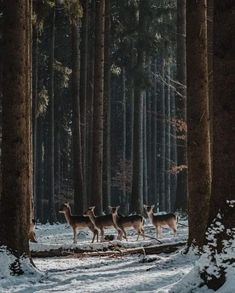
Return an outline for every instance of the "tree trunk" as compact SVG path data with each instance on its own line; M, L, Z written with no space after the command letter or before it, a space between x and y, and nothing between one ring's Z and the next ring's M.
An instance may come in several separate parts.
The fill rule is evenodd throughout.
M159 207L160 211L165 211L165 170L166 172L165 163L166 150L165 135L165 128L166 124L165 109L165 82L164 84L165 76L165 61L163 58L161 66L161 74L163 81L162 79L161 86L161 95L159 103L159 114L160 118L159 123L160 150L159 175Z
M73 107L72 109L73 113L72 128L73 160L73 175L74 197L74 207L75 211L81 214L84 210L84 197L83 180L83 176L82 167L83 165L82 156L81 133L80 112L79 85L80 56L79 51L79 23L73 23L72 26L72 85Z
M127 206L127 202L126 183L126 175L127 177L126 168L126 71L124 66L122 69L122 116L122 140L121 138L122 144L121 156L122 174L123 181L122 184L121 205L121 207L122 211L126 214L128 213Z
M87 111L86 116L87 114L87 134L86 163L86 171L87 193L87 198L88 206L91 205L92 189L92 156L93 134L93 112L94 90L94 66L95 44L94 36L95 20L95 1L89 3L89 28L88 33L89 31L88 46L89 50L88 51L88 70L87 93L87 101L86 105Z
M170 102L171 98L170 81L170 65L168 60L166 67L167 75L166 82L167 80L167 89L165 95L166 98L165 103L165 110L166 140L166 149L165 164L166 168L165 177L165 201L166 211L169 212L171 211L171 188L170 179L171 153L171 142L170 138L171 132L170 134L171 126L171 111L170 106L171 106Z
M177 50L176 54L177 62L177 80L176 91L177 89L175 100L176 98L176 117L177 121L181 124L186 124L186 0L177 0ZM186 132L185 127L181 128L178 127L176 131L177 139L177 152L178 166L183 166L182 170L177 174L177 183L176 196L175 209L186 211L187 207L187 196L188 192L187 179L187 168L185 168L187 164L187 149Z
M54 188L54 145L55 147L54 138L55 127L54 120L55 122L54 115L54 62L55 40L55 7L53 7L51 14L51 24L50 39L51 37L50 49L49 72L50 72L49 85L49 91L48 89L49 97L48 111L49 113L49 126L48 149L48 184L47 189L48 187L47 195L49 206L49 222L52 224L56 219L55 209Z
M111 83L110 68L110 28L111 24L110 15L110 0L105 0L105 29L104 34L105 32L104 47L104 111L104 151L103 158L104 162L103 169L103 202L104 210L108 213L111 200L111 169L111 143L110 122L111 124L110 115L111 107L110 103L111 95L110 81Z
M143 77L144 73L144 69L145 55L143 50L142 43L144 38L145 26L144 12L145 4L143 0L139 1L139 15L138 32L137 55L137 62L135 71L134 86L134 114L133 137L133 162L132 181L132 185L131 204L132 202L131 210L132 212L141 213L143 208L143 101L145 93L145 87Z
M104 80L104 24L105 0L96 0L96 17L95 40L95 65L94 72L95 76L94 81L94 97L93 120L93 149L92 164L93 162L92 171L92 183L91 204L96 206L96 210L98 214L102 213L103 209L102 187L103 175L103 102L104 94L103 90Z
M217 290L225 283L228 273L234 268L234 245L235 201L235 175L234 171L235 167L235 101L234 97L235 85L235 61L234 57L235 43L234 37L235 29L234 17L232 11L235 11L235 2L226 0L224 1L214 0L214 28L213 35L214 39L213 54L213 160L212 191L210 203L209 228L208 238L206 240L208 254L209 266L213 269L208 272L206 268L201 275L210 289ZM214 274L209 272L215 272Z
M80 49L81 47L80 60L81 67L80 71L81 75L80 76L80 103L81 121L80 125L81 131L82 160L83 192L83 203L85 210L88 206L87 189L87 155L86 157L87 151L87 97L88 87L87 83L88 79L88 38L89 10L89 4L87 0L82 0L81 2L83 10L82 24L81 31L81 42Z
M207 225L209 205L211 180L210 171L209 133L208 106L208 89L207 44L206 0L194 1L187 2L187 40L186 44L187 52L187 112L188 134L188 168L189 200L188 204L189 224L189 234L188 245L193 244L200 247L203 244Z
M157 99L158 95L157 90L157 62L154 58L153 63L153 70L154 74L153 81L153 86L152 107L152 160L152 194L152 199L150 203L148 204L157 204L159 200L157 184L158 184L157 179L157 169L158 155L157 134L157 121L158 115L157 110L158 112L157 105Z
M29 56L31 45L31 1L27 0L14 3L8 1L4 1L4 13L3 36L4 40L3 77L3 138L2 145L3 185L3 192L1 200L0 221L1 245L5 245L10 249L18 256L29 253L28 236L30 219L32 184L32 172L31 133L31 92L30 88L31 80L31 57Z

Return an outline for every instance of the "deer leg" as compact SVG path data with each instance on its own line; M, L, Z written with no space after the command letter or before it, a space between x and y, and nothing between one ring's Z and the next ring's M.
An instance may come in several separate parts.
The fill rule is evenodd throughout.
M137 230L138 235L137 236L137 240L136 241L140 240L139 239L139 237L141 233L140 229Z
M121 242L123 235L123 233L121 229L116 230L118 231L117 241L118 240L120 240Z
M127 236L127 234L124 228L122 228L123 234L124 232L124 237L126 240L127 241L128 241Z
M158 239L159 238L161 233L161 229L160 226L157 226L156 229L156 238Z
M98 229L95 229L96 233L97 243L99 240L98 241L99 233Z
M73 228L73 232L74 238L73 236L74 243L77 243L77 233L76 228Z
M142 226L141 230L141 234L143 237L143 239L145 239L144 228Z
M99 230L101 231L101 235L100 242L103 242L104 240L104 229L102 228Z

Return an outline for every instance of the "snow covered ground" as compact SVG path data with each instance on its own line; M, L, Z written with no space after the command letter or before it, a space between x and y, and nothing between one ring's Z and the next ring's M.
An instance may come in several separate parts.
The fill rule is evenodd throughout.
M74 258L70 257L48 258L35 258L34 262L38 270L33 274L33 270L22 276L17 276L4 275L4 271L0 269L0 293L11 292L16 292L27 293L38 292L42 293L49 292L76 292L80 293L91 292L133 292L170 292L177 282L183 278L194 267L195 257L188 255L186 256L179 253L145 256L141 255L121 256L86 257ZM72 230L65 224L57 225L42 225L38 226L36 232L39 244L31 244L32 251L47 250L54 248L63 247L67 249L76 245L72 243ZM77 247L84 249L96 250L98 248L104 247L110 243L90 243L91 235L89 231L81 231L78 236L78 242ZM164 243L171 243L186 240L187 234L187 228L179 225L178 234L175 238L169 229L163 229L161 241ZM123 247L134 247L156 245L157 241L153 239L142 240L137 242L135 232L129 229L129 242L122 241ZM148 224L145 229L147 235L155 236L154 228ZM108 230L107 234L114 234L114 231ZM112 243L119 243L116 239ZM3 260L0 255L0 261Z

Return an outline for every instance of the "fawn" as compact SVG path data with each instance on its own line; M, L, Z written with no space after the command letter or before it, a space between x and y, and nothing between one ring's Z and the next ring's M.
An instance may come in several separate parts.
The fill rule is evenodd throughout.
M113 221L113 219L112 214L99 216L95 216L95 215L94 211L95 207L89 207L87 211L84 214L84 215L89 216L90 219L94 224L100 231L101 233L101 241L104 241L104 229L107 228L114 227L118 232L118 236L120 233L120 229L118 229L118 228Z
M127 236L127 232L126 234L125 228L133 227L137 232L138 233L137 240L138 240L140 235L142 235L144 240L145 236L144 235L144 219L142 216L138 215L136 215L122 216L118 214L118 210L120 206L116 206L118 207L110 207L112 213L113 221L120 229L122 233L121 236L124 234L124 238L128 241Z
M159 235L160 237L161 231L161 227L163 226L167 226L171 229L172 229L175 237L177 230L177 217L175 214L171 213L159 215L154 215L153 211L154 207L154 205L150 206L143 205L149 218L153 225L155 226L156 230L156 237L157 239Z
M98 241L98 230L97 228L90 219L90 218L86 216L72 215L71 210L69 203L64 203L61 207L59 211L59 213L64 213L66 219L68 223L71 227L73 231L74 239L73 237L74 243L77 243L77 228L89 228L93 233L92 244L97 237L97 243Z

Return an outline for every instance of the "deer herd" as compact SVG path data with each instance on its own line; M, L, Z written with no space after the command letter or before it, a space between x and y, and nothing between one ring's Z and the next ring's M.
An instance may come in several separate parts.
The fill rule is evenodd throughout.
M93 234L92 243L96 240L99 241L99 233L101 242L105 240L104 230L108 228L114 228L117 232L117 239L121 241L123 237L128 241L127 237L126 228L132 228L136 230L137 234L137 241L140 235L145 239L144 228L144 217L140 215L135 215L123 216L118 213L119 206L115 207L110 207L111 214L106 215L96 216L94 211L96 207L89 207L83 216L77 215L73 215L69 203L64 203L60 208L59 212L64 214L67 222L73 230L73 237L74 243L77 243L77 230L80 228L87 228L91 230ZM174 235L176 235L177 227L177 216L172 213L157 215L153 214L154 205L150 206L143 205L148 217L156 230L156 238L160 237L162 227L166 226L173 230Z

